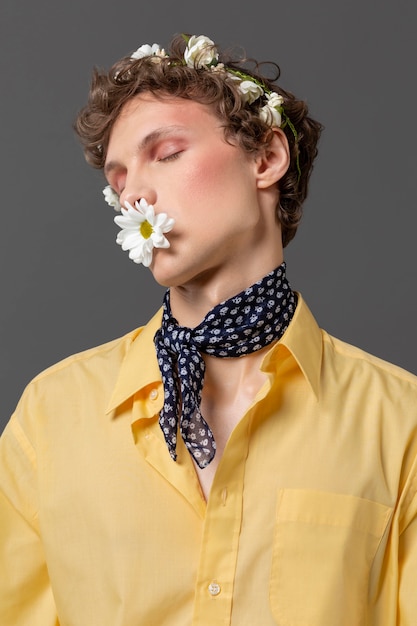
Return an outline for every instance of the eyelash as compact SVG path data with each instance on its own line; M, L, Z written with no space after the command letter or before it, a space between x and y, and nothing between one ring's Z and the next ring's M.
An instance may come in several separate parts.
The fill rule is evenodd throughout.
M163 158L159 159L160 162L168 161L177 159L180 156L181 152L182 151L177 151L179 152L176 152Z

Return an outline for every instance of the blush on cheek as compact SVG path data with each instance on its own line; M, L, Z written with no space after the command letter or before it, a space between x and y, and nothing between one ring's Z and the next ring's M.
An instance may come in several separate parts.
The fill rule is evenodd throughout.
M218 178L216 165L213 164L212 160L206 159L202 162L194 163L184 169L182 178L183 178L184 187L191 196L194 193L200 194L211 188L213 191L213 186Z
M225 167L225 160L218 153L215 157L211 154L202 159L199 159L199 163L194 163L184 169L183 177L184 187L191 196L195 193L195 197L208 194L212 194L217 189L219 193L227 193L228 186L232 177L232 168Z

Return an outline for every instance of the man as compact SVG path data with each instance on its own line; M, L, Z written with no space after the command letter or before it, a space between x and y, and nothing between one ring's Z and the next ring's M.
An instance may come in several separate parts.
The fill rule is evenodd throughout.
M157 282L168 287L162 308L146 326L104 346L78 354L43 372L29 385L2 438L1 461L3 564L5 577L0 615L6 624L129 625L293 624L315 626L412 624L417 614L416 574L417 570L417 380L414 376L331 337L319 329L301 295L293 292L286 278L283 250L297 231L321 126L309 117L306 105L267 79L219 53L207 36L175 38L168 54L156 45L146 45L114 65L108 73L95 73L88 105L80 113L76 127L89 162L104 170L108 183L105 198L123 214L115 218L121 229L117 240L133 260L149 266Z

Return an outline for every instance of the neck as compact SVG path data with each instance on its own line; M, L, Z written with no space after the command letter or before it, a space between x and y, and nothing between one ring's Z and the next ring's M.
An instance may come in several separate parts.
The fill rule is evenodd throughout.
M185 442L199 467L204 468L213 460L215 452L213 433L209 425L210 421L217 422L216 412L221 422L222 409L220 413L211 402L222 394L228 399L223 406L225 411L234 406L235 412L243 406L238 400L241 388L245 386L251 389L250 398L260 379L253 376L249 385L249 374L254 372L254 366L260 357L258 353L282 336L291 320L297 301L285 275L285 265L281 264L259 278L253 283L236 292L236 283L231 297L213 306L209 315L195 328L180 328L174 319L170 304L170 292L165 293L162 323L154 338L164 386L165 402L160 421L171 456L176 459L176 437L179 413ZM225 367L216 367L211 356L223 361L230 360L237 362L234 375L230 380L232 387L218 383L223 380ZM204 382L210 393L204 395L209 414L208 423L200 410ZM247 361L240 367L240 361ZM176 366L177 376L173 373Z
M170 302L172 314L181 326L192 328L198 325L212 308L221 302L230 298L253 284L280 265L283 261L283 255L279 254L272 261L261 268L253 268L250 273L237 271L226 276L220 276L219 272L213 271L200 276L187 284L170 288Z

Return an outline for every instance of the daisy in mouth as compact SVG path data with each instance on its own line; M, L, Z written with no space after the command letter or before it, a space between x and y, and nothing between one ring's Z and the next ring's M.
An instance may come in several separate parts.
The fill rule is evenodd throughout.
M163 235L172 229L175 223L174 219L168 217L166 213L155 214L153 205L149 205L145 199L141 198L140 200L135 202L135 208L126 200L125 207L121 206L121 211L122 215L114 218L115 223L123 229L117 235L116 242L121 245L123 250L129 250L129 258L136 263L142 263L145 267L149 267L152 261L153 251L154 248L170 248L169 240Z

